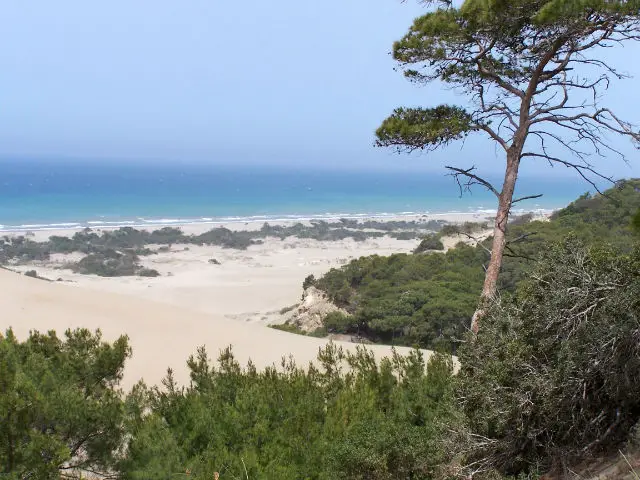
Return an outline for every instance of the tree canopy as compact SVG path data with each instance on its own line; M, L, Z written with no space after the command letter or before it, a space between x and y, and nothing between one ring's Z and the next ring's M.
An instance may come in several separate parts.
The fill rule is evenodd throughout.
M0 472L14 478L58 478L80 472L107 473L114 468L117 460L115 453L123 441L123 407L117 387L122 377L125 361L131 353L126 336L110 344L102 341L100 332L93 333L80 329L66 332L63 340L53 332L46 333L32 332L26 341L20 343L10 329L5 336L0 335Z
M611 80L625 77L615 67L607 63L598 52L605 48L640 39L640 0L466 0L460 4L445 0L424 2L437 7L415 20L406 35L393 45L393 54L408 79L419 84L438 81L464 94L467 100L463 105L440 105L433 107L397 108L377 129L377 145L404 150L432 150L481 131L505 153L504 181L501 187L493 185L476 172L475 167L447 166L462 190L477 184L493 192L498 199L491 258L485 278L483 299L495 296L506 243L506 231L511 207L525 198L513 198L520 162L524 159L536 159L573 169L597 189L596 179L607 178L596 169L593 157L625 156L609 142L607 134L617 134L640 143L640 132L600 101Z
M328 333L346 333L363 337L372 341L430 348L445 344L449 348L457 343L467 329L476 306L491 243L490 238L473 247L461 243L445 253L420 253L424 244L434 247L442 235L449 235L461 230L473 236L472 224L460 227L446 226L436 236L430 235L421 241L414 255L396 254L387 257L375 256L358 258L339 268L332 269L318 279L307 279L306 286L313 284L325 293L337 305L345 309L349 315L333 315L325 319L324 323ZM587 245L610 244L627 253L636 239L632 225L634 215L640 208L640 179L621 181L601 194L585 193L566 207L555 212L549 220L534 220L529 216L515 219L510 223L507 250L508 256L503 263L499 286L502 292L514 292L519 283L527 278L540 254L553 244L562 241L570 234L576 235Z

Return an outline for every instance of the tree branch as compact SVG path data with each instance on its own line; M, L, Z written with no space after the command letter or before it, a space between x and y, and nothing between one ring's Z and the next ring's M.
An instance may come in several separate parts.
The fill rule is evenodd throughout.
M521 197L516 199L511 202L512 205L519 202L527 200L540 198L544 195L542 194L536 194L538 195L533 195Z
M454 177L460 189L461 197L464 190L470 192L470 188L474 185L479 185L483 186L497 197L500 198L500 192L488 181L472 173L476 168L475 166L468 169L463 169L451 166L446 166L444 167L454 173L448 174ZM460 180L460 175L469 178L464 184Z

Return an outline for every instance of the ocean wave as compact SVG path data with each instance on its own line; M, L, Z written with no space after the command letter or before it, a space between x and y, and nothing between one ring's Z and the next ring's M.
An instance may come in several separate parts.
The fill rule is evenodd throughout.
M10 225L4 224L0 225L0 232L22 232L26 231L69 230L84 228L107 228L111 229L125 227L143 228L169 226L181 226L205 224L210 225L227 225L262 222L271 223L294 222L307 222L313 220L336 221L342 218L355 220L368 219L383 219L401 216L418 219L426 215L433 218L443 217L449 215L495 215L497 210L478 207L467 211L451 210L439 212L430 211L376 212L327 212L320 214L291 214L269 215L231 216L186 218L150 218L138 217L134 219L110 220L98 220L94 219L85 221ZM514 210L514 214L518 215L526 213L543 214L552 212L554 209L534 208Z
M136 222L132 220L128 221L126 220L114 221L96 220L92 220L90 221L86 221L87 225L128 225L135 224Z

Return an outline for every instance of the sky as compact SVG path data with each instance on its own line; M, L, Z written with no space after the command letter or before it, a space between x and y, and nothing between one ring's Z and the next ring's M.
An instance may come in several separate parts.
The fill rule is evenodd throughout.
M118 159L228 163L408 168L462 161L499 169L502 162L490 142L470 140L462 151L457 145L433 155L400 156L373 147L375 127L397 106L431 105L457 99L438 84L416 88L395 71L390 54L392 42L403 35L414 18L426 10L416 1L382 0L296 0L225 2L209 0L114 0L107 2L89 2L82 0L37 0L1 3L0 10L0 157L65 157L91 160ZM636 95L640 72L640 47L607 51L607 59L637 77L614 86L608 94L608 102L624 117L640 123L640 95ZM619 176L640 175L640 155L629 148L632 168L616 160L605 166Z

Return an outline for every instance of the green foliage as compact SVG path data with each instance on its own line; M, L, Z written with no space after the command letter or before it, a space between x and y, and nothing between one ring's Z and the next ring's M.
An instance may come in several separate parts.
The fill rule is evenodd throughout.
M314 275L308 275L304 280L302 285L302 289L305 290L310 287L315 285L316 280Z
M302 335L306 335L306 333L297 326L293 324L283 323L285 324L275 324L269 325L269 327L274 329L279 330L286 332L291 333Z
M392 115L383 122L376 132L378 146L396 146L400 148L415 149L425 149L437 147L463 137L469 132L476 129L472 124L472 117L463 109L453 106L443 105L432 109L406 108L396 109Z
M136 255L128 253L121 253L114 250L105 250L104 253L89 254L79 261L68 265L71 270L77 273L84 274L92 274L105 277L126 276L132 276L145 270L137 263L138 259Z
M515 296L506 298L493 306L476 340L461 347L460 397L471 431L486 441L473 442L469 461L510 474L526 472L537 466L544 469L596 453L608 453L626 441L635 424L640 420L640 296L640 245L627 254L607 246L587 247L571 237L562 244L547 249L530 277L520 285Z
M475 308L483 277L482 265L486 258L482 250L462 245L444 254L416 255L397 254L387 257L374 256L357 259L338 269L332 269L316 282L317 287L326 293L331 301L350 312L349 322L338 321L338 325L326 324L327 328L342 332L359 334L374 340L398 344L433 347L442 342L451 346L465 331Z
M334 311L326 315L323 320L323 324L328 333L347 333L351 331L355 328L357 328L357 324L352 316L338 311Z
M259 372L250 365L245 369L240 367L229 350L221 354L216 368L202 349L188 361L192 382L190 388L178 389L169 373L162 389L138 386L128 400L131 435L127 457L120 466L124 479L169 479L188 471L193 478L211 479L216 471L222 478L335 479L425 479L430 478L445 455L437 441L443 422L454 419L451 358L436 356L430 361L427 370L420 352L414 352L407 357L396 356L377 365L372 355L364 350L346 355L334 346L330 345L319 353L320 368L303 369L290 362ZM351 365L347 374L343 370L344 363Z
M416 248L413 253L417 254L429 251L441 251L445 249L444 245L441 240L439 236L435 234L431 234L423 238L419 245Z
M631 224L636 233L640 233L640 209L639 209L634 216Z
M535 221L527 223L515 222L508 227L508 240L522 239L510 245L511 253L514 257L506 259L501 276L501 287L512 292L518 282L527 276L531 264L548 245L561 241L569 235L575 235L587 244L608 243L624 251L629 251L634 241L634 233L631 226L633 214L640 208L640 179L631 179L618 182L614 187L601 194L585 194L569 205L553 214L550 221ZM484 247L488 247L487 241Z
M25 342L19 342L10 329L5 336L0 336L0 472L12 478L58 479L60 473L86 470L106 472L114 466L115 453L123 437L123 405L116 387L122 377L124 361L130 354L127 337L121 337L112 344L103 342L99 331L94 334L86 330L66 331L64 339L59 339L53 331L43 335L33 331Z
M483 266L488 259L485 249L490 248L490 237L481 246L471 247L461 244L445 254L374 256L360 258L338 269L332 269L319 279L314 279L314 285L327 294L330 300L350 313L350 322L326 325L330 330L343 333L356 333L375 341L425 347L433 347L443 342L455 345L467 328L476 306L484 275ZM508 233L510 258L505 259L499 283L502 291L513 292L518 283L528 276L533 261L552 244L573 233L589 244L608 242L624 250L629 250L633 242L632 217L640 208L640 179L619 182L601 195L584 195L553 215L550 221L533 221L530 215L515 218L509 225ZM487 223L466 223L462 225L443 225L439 232L424 239L414 253L437 248L440 236L464 233L470 235L487 228Z
M141 268L141 269L137 271L137 275L143 277L156 277L160 276L160 274L157 270L153 269L145 268Z

